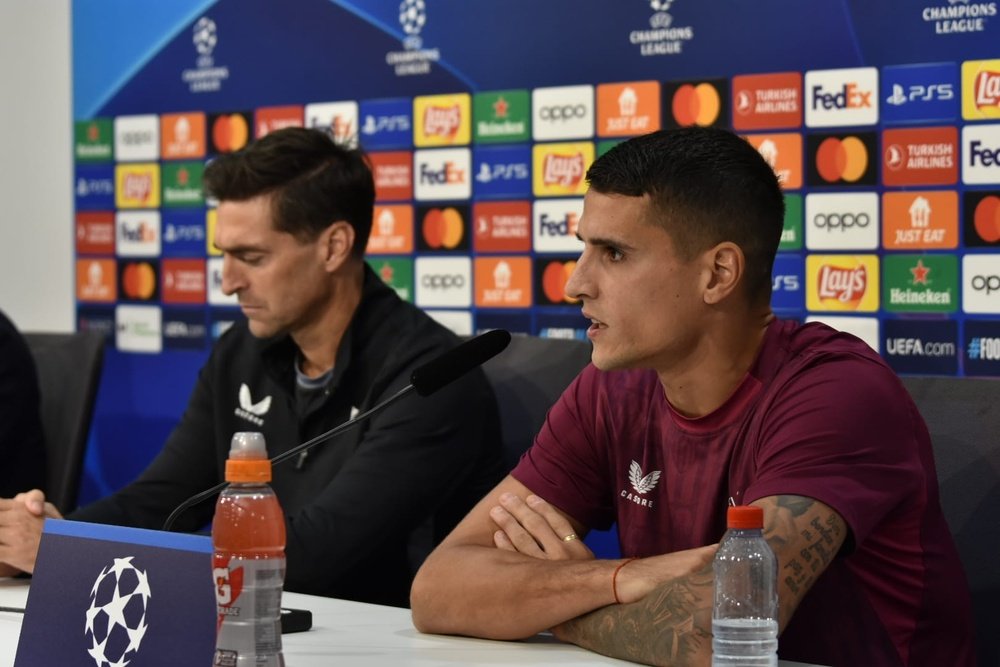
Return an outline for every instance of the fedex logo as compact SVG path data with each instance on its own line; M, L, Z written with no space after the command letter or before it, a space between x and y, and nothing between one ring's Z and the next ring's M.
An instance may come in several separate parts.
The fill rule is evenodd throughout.
M806 72L805 85L809 99L806 109L806 125L810 127L824 127L848 125L874 125L878 119L878 98L876 94L878 87L878 72L876 68L851 68L834 70L821 70Z
M812 108L837 109L871 108L872 104L872 90L865 90L860 88L856 82L845 84L838 92L828 92L821 86L813 86L811 90L812 94Z
M471 154L468 148L459 149L419 150L414 152L414 171L416 175L414 190L415 199L420 200L467 199L471 197L471 181L470 176Z
M161 226L160 211L120 211L116 214L117 242L117 255L124 257L147 257L159 255L161 250L160 230Z
M420 166L419 178L421 184L460 184L465 182L466 178L466 172L454 163L449 161L444 163L441 169L434 169L425 163Z
M536 252L558 252L562 253L583 251L583 243L576 237L578 223L583 213L583 200L579 198L535 201L533 209L533 247Z
M1000 183L1000 124L965 126L962 131L963 154L965 158L962 167L962 179L965 184L993 184Z

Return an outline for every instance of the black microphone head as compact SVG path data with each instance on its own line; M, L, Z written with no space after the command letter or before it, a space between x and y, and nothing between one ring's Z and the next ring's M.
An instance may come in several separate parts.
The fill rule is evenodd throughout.
M495 329L468 340L414 370L411 375L410 381L419 396L428 396L503 351L510 343L511 335L507 330Z

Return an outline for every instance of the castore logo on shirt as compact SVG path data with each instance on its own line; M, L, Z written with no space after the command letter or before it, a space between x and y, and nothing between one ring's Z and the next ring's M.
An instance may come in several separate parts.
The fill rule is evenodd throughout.
M652 471L648 475L644 475L641 467L636 461L632 460L629 470L629 481L635 494L623 488L620 493L621 497L633 502L639 506L652 508L655 501L640 497L653 490L657 485L662 471Z
M239 406L235 409L234 414L260 427L264 426L264 421L261 417L267 413L271 405L272 397L269 395L254 404L248 385L245 383L241 383L239 394Z

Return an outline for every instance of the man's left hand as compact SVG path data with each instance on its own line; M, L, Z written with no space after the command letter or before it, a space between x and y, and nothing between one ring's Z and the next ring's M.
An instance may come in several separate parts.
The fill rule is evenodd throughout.
M490 511L490 516L499 528L494 534L494 543L497 548L520 553L543 560L585 560L594 559L594 555L582 540L566 517L550 504L535 495L529 495L523 500L517 495L508 493L500 496L500 504Z

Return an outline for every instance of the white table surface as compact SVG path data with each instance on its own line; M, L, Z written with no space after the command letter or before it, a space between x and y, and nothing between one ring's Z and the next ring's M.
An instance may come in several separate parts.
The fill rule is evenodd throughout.
M412 627L409 610L285 592L282 606L311 610L313 617L312 631L283 635L283 651L288 667L327 667L332 664L359 667L478 665L521 667L534 664L579 665L627 665L631 663L605 657L542 635L527 641L507 642L422 634ZM0 667L13 667L22 614L0 611ZM24 608L30 583L26 580L0 578L0 606ZM781 667L793 667L802 663L780 661Z

